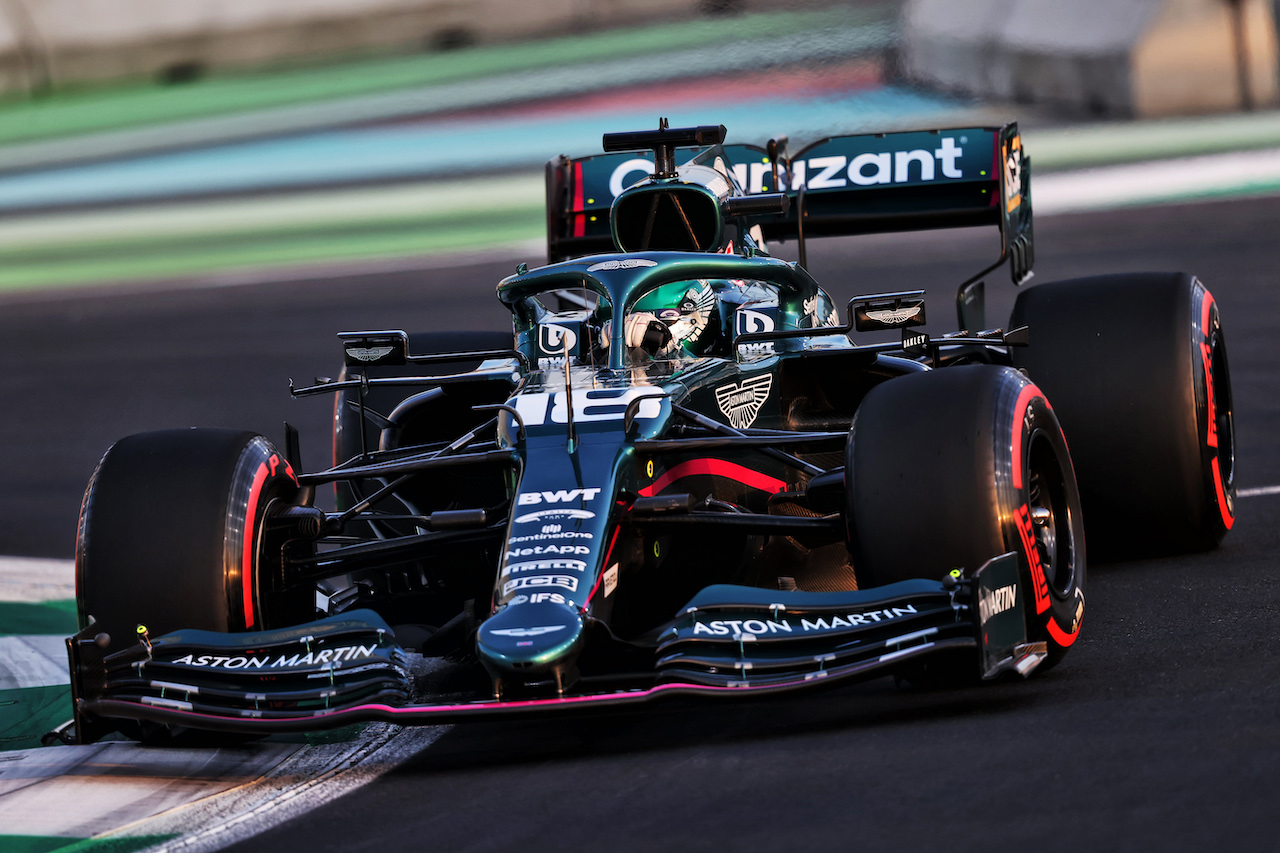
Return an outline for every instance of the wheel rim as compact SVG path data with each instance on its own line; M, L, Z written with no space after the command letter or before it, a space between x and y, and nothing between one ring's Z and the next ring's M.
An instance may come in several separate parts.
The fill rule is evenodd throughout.
M1072 513L1066 476L1055 451L1047 436L1040 432L1035 432L1030 443L1028 482L1028 504L1032 520L1035 546L1049 587L1065 597L1073 584L1076 570L1076 546Z

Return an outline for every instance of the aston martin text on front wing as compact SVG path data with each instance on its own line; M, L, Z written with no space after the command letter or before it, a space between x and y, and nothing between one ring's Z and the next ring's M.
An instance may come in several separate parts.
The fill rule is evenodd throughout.
M801 633L836 630L874 624L920 613L914 605L908 604L903 606L810 619L785 617L780 619L716 620L704 623L700 622L694 624L692 633L696 635L702 634L735 637L742 635L765 635L781 633L792 633L798 629Z

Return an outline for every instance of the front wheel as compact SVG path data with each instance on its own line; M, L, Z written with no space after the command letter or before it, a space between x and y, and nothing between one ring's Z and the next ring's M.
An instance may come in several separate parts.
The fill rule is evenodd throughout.
M1086 561L1080 502L1070 458L1055 414L1039 388L1010 368L977 365L953 367L891 379L870 391L854 416L846 463L849 540L860 588L914 578L941 578L956 567L975 569L990 558L1012 551L1019 553L1029 640L1047 642L1050 666L1058 661L1077 638L1082 619Z
M263 437L250 432L212 429L186 429L146 433L123 438L109 449L94 472L82 502L76 548L77 605L82 629L92 618L111 638L111 650L118 651L134 640L136 626L143 625L154 636L183 628L228 631L256 630L310 616L314 596L281 588L285 541L266 524L269 507L275 502L294 503L299 499L298 483L289 462Z

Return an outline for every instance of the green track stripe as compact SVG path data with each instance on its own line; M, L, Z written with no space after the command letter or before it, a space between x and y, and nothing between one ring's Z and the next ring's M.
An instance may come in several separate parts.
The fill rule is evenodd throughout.
M410 222L378 227L353 227L279 234L245 235L235 238L197 238L122 247L63 246L58 252L0 252L0 291L104 281L165 279L226 270L369 258L390 258L461 249L476 249L538 239L544 235L545 224L542 211L520 211L504 216L488 216L483 222L433 223L430 228Z
M43 686L0 691L0 750L30 749L40 746L40 737L72 717L69 685Z
M59 600L36 603L6 602L0 601L0 635L20 635L47 634L68 636L78 630L76 606L74 600Z
M47 853L76 842L79 840L62 837L17 835L6 835L0 834L0 851L7 853Z
M0 850L4 853L94 853L130 853L160 844L178 836L172 835L146 835L118 837L80 839L50 836L0 835Z
M1264 148L1280 146L1280 110L1241 114L1088 125L1025 131L1023 141L1037 169L1058 170Z
M882 10L829 9L794 12L768 12L730 19L702 19L516 44L483 46L440 53L378 58L253 73L228 73L185 85L163 87L146 80L112 88L66 90L33 100L0 102L0 144L165 122L435 85L531 70L589 63L726 43L761 36L776 36L834 26L845 28L884 19Z

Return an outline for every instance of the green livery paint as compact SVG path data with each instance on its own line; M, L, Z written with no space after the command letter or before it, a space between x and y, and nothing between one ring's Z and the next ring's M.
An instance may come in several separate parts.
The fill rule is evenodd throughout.
M93 741L130 719L235 732L303 731L370 721L422 723L639 703L665 695L748 695L911 671L926 660L965 662L977 675L1028 674L1053 652L1023 607L1024 566L993 538L967 543L961 568L946 577L959 534L938 533L944 555L899 556L911 543L885 534L886 557L865 556L881 525L853 528L866 500L912 518L930 490L883 497L897 473L857 462L857 418L902 388L929 408L978 387L1001 402L977 409L981 435L995 436L993 478L1023 496L1022 443L1032 427L1012 406L1033 385L1008 363L1025 336L994 331L855 345L858 317L880 329L904 327L923 312L923 292L867 294L850 301L847 324L803 264L771 257L762 234L773 227L841 234L986 223L1003 235L1001 261L1029 273L1031 211L1026 163L1015 126L833 138L787 158L773 142L745 179L782 192L744 192L717 125L672 129L663 121L658 130L605 135L603 148L624 157L635 144L652 149L654 176L631 184L628 160L554 161L548 171L548 265L503 278L495 295L512 313L512 337L472 337L475 348L397 330L343 332L344 373L291 391L297 397L337 395L332 468L290 474L268 496L243 461L299 459L298 436L290 432L283 453L255 434L216 430L170 430L127 437L106 453L87 492L77 553L83 618L98 617L71 641L76 740ZM151 544L143 532L210 515L223 520L230 507L260 521L233 551L218 551L226 536L167 558L192 582L181 595L130 595ZM457 665L460 686L486 676L489 689L416 684L406 669L405 649ZM581 216L600 200L582 175L620 186L609 207L610 253L578 254L600 237ZM218 483L178 506L143 499L190 483ZM885 454L894 465L913 466L929 449L903 445ZM338 484L335 512L310 505L316 489ZM1067 509L1037 507L1037 518L1050 533ZM1072 470L1036 455L1052 483ZM677 167L675 150L688 141L705 148ZM138 623L168 632L134 640Z

